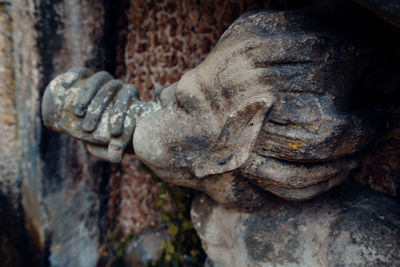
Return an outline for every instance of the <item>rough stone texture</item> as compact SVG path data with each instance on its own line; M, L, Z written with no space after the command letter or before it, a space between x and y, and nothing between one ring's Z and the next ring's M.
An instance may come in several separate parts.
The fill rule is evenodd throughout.
M62 74L52 81L45 91L42 106L44 122L51 129L65 132L87 142L105 146L109 155L116 137L110 133L115 124L110 114L115 112L126 118L121 136L127 144L132 132L131 121L137 126L134 132L133 145L136 157L152 169L159 177L175 184L202 190L219 203L244 208L254 208L263 203L263 190L291 200L304 200L317 196L342 182L359 163L359 157L354 156L366 147L376 135L380 127L377 118L377 112L367 97L368 91L359 86L363 81L372 57L372 43L363 38L363 23L352 17L355 8L347 3L337 3L290 11L262 11L250 13L237 19L222 36L216 46L201 64L184 74L179 81L164 89L154 102L133 102L126 111L119 108L120 88L125 88L120 81L112 80L103 85L100 81L101 73L81 78L77 74L75 70ZM93 81L97 84L94 89L98 90L82 119L73 115L74 98L78 98ZM92 120L92 104L94 113L101 120L88 130L85 123ZM347 15L340 18L335 17L335 10L340 10ZM93 150L92 154L112 160ZM102 95L109 95L109 101L102 100ZM151 107L142 111L144 105Z
M120 1L118 4L125 13L119 14L118 20L119 28L118 48L116 52L116 61L117 65L116 76L125 82L135 84L139 87L142 99L150 99L154 88L174 82L187 70L193 67L204 58L208 52L204 54L198 53L198 49L192 49L193 45L202 48L209 46L208 51L215 44L220 35L240 13L253 9L267 8L269 4L274 8L282 9L301 6L300 0L295 3L276 1L259 1L258 3L249 1L204 1L199 8L193 1L184 1L189 6L185 9L180 8L176 2L169 3L165 1L131 1L130 6L128 1ZM149 209L139 210L135 206L130 205L131 201L125 196L125 204L119 208L117 203L122 203L118 197L110 197L110 206L122 214L136 214L149 212ZM394 172L388 169L386 175L380 175L376 173L374 181L370 180L370 184L375 184L374 188L391 186L386 191L392 194L394 187L392 186L398 178L391 179L387 182L381 182L382 177L394 177ZM175 40L169 36L169 31L175 24L177 28L177 39L185 49L170 49ZM191 23L187 23L185 13L202 14L197 22L199 26L192 29ZM215 17L220 15L215 11L220 9L226 3L223 24L211 25L216 22ZM137 183L135 188L124 186L125 190L131 189L129 195L135 195L137 190L141 192L151 186L144 184L140 188ZM130 176L124 179L123 183L113 182L114 184L132 183L128 180L140 180L142 177ZM171 25L159 25L160 17L174 23ZM129 170L129 160L125 159L120 168ZM121 220L121 225L130 225L131 221L127 217L127 221ZM202 32L197 30L201 28L210 28L210 32ZM382 148L381 150L385 157L379 157L383 163L387 155ZM182 39L181 33L185 34L191 40ZM172 13L168 8L172 6L178 6ZM119 177L111 175L111 180L118 181ZM156 40L164 40L163 44L157 44ZM170 62L173 58L176 62L173 67ZM131 173L138 173L142 170L131 170ZM112 191L120 191L114 185ZM159 62L160 58L164 59L168 62ZM395 161L397 157L393 155L392 159ZM202 36L208 37L202 40ZM164 77L163 81L159 77ZM201 7L202 11L198 11Z
M21 160L22 199L26 226L30 235L31 245L36 248L39 264L49 264L53 266L95 266L98 260L98 248L102 238L101 231L104 208L103 198L107 197L103 177L106 173L105 165L87 154L82 144L66 136L50 132L43 128L40 116L40 98L45 86L53 76L75 65L87 65L93 68L103 67L102 44L104 36L104 8L100 1L36 1L13 1L13 32L15 57L16 103Z
M97 256L95 249L99 245L97 241L105 238L98 230L104 230L103 220L93 218L101 217L106 208L108 190L106 186L108 173L103 171L104 165L87 156L82 146L66 137L52 134L41 128L38 113L39 96L51 78L73 65L84 65L96 69L113 69L115 63L117 77L138 85L143 99L150 99L154 87L176 81L186 70L192 68L206 56L206 47L212 47L223 31L241 12L254 8L267 7L271 2L282 9L287 1L208 1L185 1L181 4L171 1L131 1L130 9L128 1L42 1L14 1L16 21L16 59L17 73L19 123L18 127L21 133L22 162L26 222L32 238L30 243L24 239L22 231L8 231L12 226L21 228L18 210L19 175L14 167L16 153L12 152L15 148L14 123L12 103L13 93L8 88L9 79L2 76L2 66L10 67L8 56L1 57L0 66L0 131L2 135L0 159L0 188L4 193L4 181L11 186L6 189L13 197L0 195L0 213L4 219L0 219L0 241L3 248L28 248L32 242L39 252L37 259L45 264L50 253L52 264L73 264L90 261L89 265L95 261ZM158 194L149 176L137 163L126 158L121 167L114 165L110 182L109 219L110 225L109 230L120 229L126 235L140 230L156 221L159 216L159 210L153 203ZM399 187L398 168L397 130L391 126L391 131L375 147L364 166L366 171L361 180L372 184L374 189L382 190L396 196ZM23 261L28 253L20 249L21 255L0 252L1 265L11 262L17 266L20 258L22 266L26 266ZM80 247L76 245L80 238L86 242L84 246L91 256L84 259L75 256ZM9 39L3 40L0 30L0 48L9 47ZM175 24L177 31L176 39L170 37ZM72 258L59 256L67 251L71 252ZM10 20L1 10L1 20ZM106 42L116 45L102 49ZM1 229L7 229L8 235L2 235ZM0 27L6 26L5 32L10 30L7 22ZM168 21L161 25L158 17ZM388 34L388 42L392 42L392 36ZM78 224L81 229L72 231ZM176 6L176 10L168 10L172 6ZM109 23L104 24L103 19L108 19ZM78 223L83 221L87 224L83 226ZM11 1L1 1L2 5ZM116 40L106 40L117 36ZM162 40L158 46L156 40ZM393 109L392 114L399 114ZM55 229L59 232L53 235Z
M203 59L225 29L242 13L252 9L260 9L270 7L284 9L291 7L300 7L308 1L204 1L199 5L193 1L184 1L182 5L173 1L129 1L120 1L119 6L128 12L120 14L118 24L119 39L117 44L116 59L117 66L116 73L117 78L122 78L125 82L134 84L138 86L142 99L150 99L155 88L161 85L170 84L178 80L183 73L197 64ZM397 178L390 179L386 182L381 183L382 177L395 177L395 171L387 170L387 175L375 175L374 181L370 178L370 184L375 184L374 188L391 186L386 191L392 194ZM118 207L119 198L110 198L110 205L123 214L143 213L145 211L138 211L136 207L127 203L133 202L126 199L124 207ZM127 195L135 195L136 190L141 191L150 187L143 183L142 187L130 187L132 191ZM222 23L215 24L220 17L218 10L220 10L225 5ZM171 38L171 30L176 28L176 38ZM123 181L136 180L141 178L133 176ZM385 157L381 157L382 163L387 156L382 148L381 150ZM122 163L125 170L130 168L127 164ZM122 224L129 225L130 221L121 221ZM203 55L198 51L208 51ZM209 32L199 30L208 28ZM181 47L173 46L179 42ZM134 174L142 171L132 170ZM161 20L167 22L161 25ZM397 156L390 158L396 160ZM176 9L172 9L175 5Z
M357 89L369 52L361 43L347 36L357 31L357 23L341 19L333 22L330 10L342 9L348 13L352 10L341 7L335 7L279 12L260 12L244 16L236 21L224 34L216 47L200 65L183 76L178 83L167 88L160 95L161 109L140 118L134 136L134 148L136 156L156 172L160 177L177 184L203 190L217 201L229 205L245 206L248 202L259 203L263 201L258 188L270 191L285 198L298 200L310 198L340 183L357 164L357 159L350 156L366 147L375 134L373 109L365 109L368 103L355 103L352 95L366 93ZM350 32L337 32L337 25L341 25Z
M400 204L386 196L365 188L360 188L355 184L347 183L311 201L299 203L289 202L272 197L259 211L252 213L247 213L225 208L203 195L199 197L193 202L191 215L195 228L199 234L207 254L216 264L209 266L398 266L400 262Z
M23 214L20 203L20 176L18 168L18 162L19 156L15 107L14 84L14 77L13 68L14 64L12 56L12 33L11 4L6 2L0 2L0 137L0 231L0 253L1 265L8 266L26 266L28 262L33 260L29 254L29 248L26 246L27 240L23 222Z
M17 168L17 153L18 155L17 145L16 114L14 108L15 101L14 90L14 80L12 50L12 38L11 17L10 12L12 7L8 4L0 4L0 59L1 57L0 66L0 130L1 136L0 145L2 152L0 155L0 178L1 188L3 195L7 190L11 190L10 194L18 195L19 185L18 186L19 180Z

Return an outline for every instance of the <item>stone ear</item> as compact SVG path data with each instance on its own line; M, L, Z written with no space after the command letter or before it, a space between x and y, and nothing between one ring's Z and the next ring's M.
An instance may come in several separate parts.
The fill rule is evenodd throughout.
M201 178L206 176L228 172L241 167L247 160L252 150L264 120L265 116L272 106L272 99L264 98L251 99L251 100L241 104L237 109L228 116L217 139L215 144L211 150L210 157L206 160L201 160L194 165L194 173L196 177Z

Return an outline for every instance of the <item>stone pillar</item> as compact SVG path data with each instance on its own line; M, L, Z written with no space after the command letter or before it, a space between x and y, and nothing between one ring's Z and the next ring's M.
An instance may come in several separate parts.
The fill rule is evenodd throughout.
M18 154L17 121L15 107L14 82L14 64L12 56L13 46L12 38L13 34L12 30L11 3L7 1L0 1L0 137L0 216L0 253L1 265L10 266L25 266L32 259L28 256L27 239L24 229L22 209L20 203L20 174L18 168L19 152Z
M98 252L102 238L102 228L107 195L105 191L108 166L88 155L82 143L66 136L51 132L44 128L40 115L40 99L45 87L52 78L74 66L86 66L93 69L104 69L104 28L105 10L102 1L89 0L85 1L69 0L62 1L34 0L12 1L12 7L15 71L15 87L18 134L20 146L20 164L22 187L22 201L27 229L41 263L53 266L96 266L100 256Z

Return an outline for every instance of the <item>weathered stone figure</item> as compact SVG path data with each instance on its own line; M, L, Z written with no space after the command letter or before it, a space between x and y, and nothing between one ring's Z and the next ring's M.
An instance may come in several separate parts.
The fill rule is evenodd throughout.
M357 158L352 156L370 142L374 135L373 110L366 112L364 104L356 106L352 101L368 62L370 50L341 29L337 30L338 25L327 25L318 19L314 9L306 11L275 12L271 11L252 13L238 19L224 34L215 48L198 67L186 73L179 82L164 89L153 102L140 102L136 97L135 88L112 78L109 74L102 72L95 74L84 68L77 68L59 76L48 86L43 101L43 116L45 124L52 129L66 132L87 142L89 150L95 155L116 162L121 160L123 152L132 139L135 155L162 178L172 183L201 190L205 192L218 202L243 207L253 207L259 205L264 189L287 199L298 200L311 198L340 183L357 164Z
M51 129L67 133L86 142L89 150L94 156L119 163L127 146L133 145L134 154L160 177L168 182L201 190L218 203L213 202L204 196L196 200L192 209L192 217L210 258L225 266L295 265L364 264L366 259L372 264L399 262L398 253L400 232L396 226L400 221L396 213L386 216L380 206L398 210L398 206L379 196L374 196L374 205L367 201L365 195L355 192L354 198L331 195L323 201L289 205L285 202L267 202L268 192L289 200L304 200L312 198L343 182L359 162L358 153L377 135L380 127L376 110L363 96L367 87L362 87L365 76L372 77L370 59L373 51L356 21L351 20L351 13L344 4L340 18L330 6L282 12L266 11L250 13L236 20L223 35L214 49L200 65L185 74L177 83L159 90L151 102L139 101L135 87L114 79L106 72L93 73L85 68L75 68L55 78L46 89L43 99L42 112L44 123ZM367 210L377 218L374 224L357 223L354 217L363 218ZM225 208L234 207L248 212L263 205L264 209L250 215ZM352 247L349 251L339 249L343 246ZM385 249L378 243L385 239ZM276 221L284 228L276 227ZM221 224L225 217L228 223Z

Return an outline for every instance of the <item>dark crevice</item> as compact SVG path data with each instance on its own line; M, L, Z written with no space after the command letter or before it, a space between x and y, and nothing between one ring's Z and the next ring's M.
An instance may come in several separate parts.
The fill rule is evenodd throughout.
M104 34L102 42L104 46L104 54L105 56L104 69L114 76L121 73L117 73L117 69L123 68L123 58L121 58L121 51L124 51L124 47L118 47L121 46L125 46L127 33L128 20L125 12L129 9L129 0L118 0L114 1L110 0L103 0L105 12Z
M61 18L55 9L55 6L62 3L62 0L57 0L53 1L41 1L36 8L38 12L37 16L38 20L34 27L39 34L36 41L41 63L41 71L40 84L38 89L40 96L44 93L46 86L52 79L54 74L54 66L53 62L54 58L61 49L65 40L60 31L64 26ZM62 145L60 135L49 130L41 124L41 133L39 147L40 151L38 156L46 163L43 167L43 173L46 184L43 192L38 193L46 194L47 185L56 184L62 178L60 174L60 158L58 148ZM50 266L49 258L50 254L50 245L51 241L49 236L45 236L44 246L42 249L40 244L36 244L36 253L41 266ZM41 176L36 179L42 179ZM38 229L30 229L34 231ZM41 181L36 182L41 184Z
M104 56L103 65L102 69L103 69L110 73L114 77L119 78L125 73L125 65L123 61L123 53L127 35L126 33L128 24L127 21L126 12L129 8L129 0L118 0L114 1L108 0L103 0L104 10L105 10L104 19L104 31L102 39L100 42L102 48L102 52ZM112 222L109 217L109 204L110 192L109 181L112 169L111 164L103 161L97 161L93 167L93 171L97 169L93 175L100 179L98 186L98 195L100 198L100 204L98 218L98 225L100 232L100 244L106 245L109 242L108 237ZM115 265L113 255L106 253L108 255L100 255L97 266Z
M3 216L0 216L0 252L1 266L14 266L18 267L29 266L39 266L40 257L37 257L36 253L37 249L33 249L35 244L29 239L24 223L22 207L18 200L14 199L11 194L3 193L0 190L0 214Z

